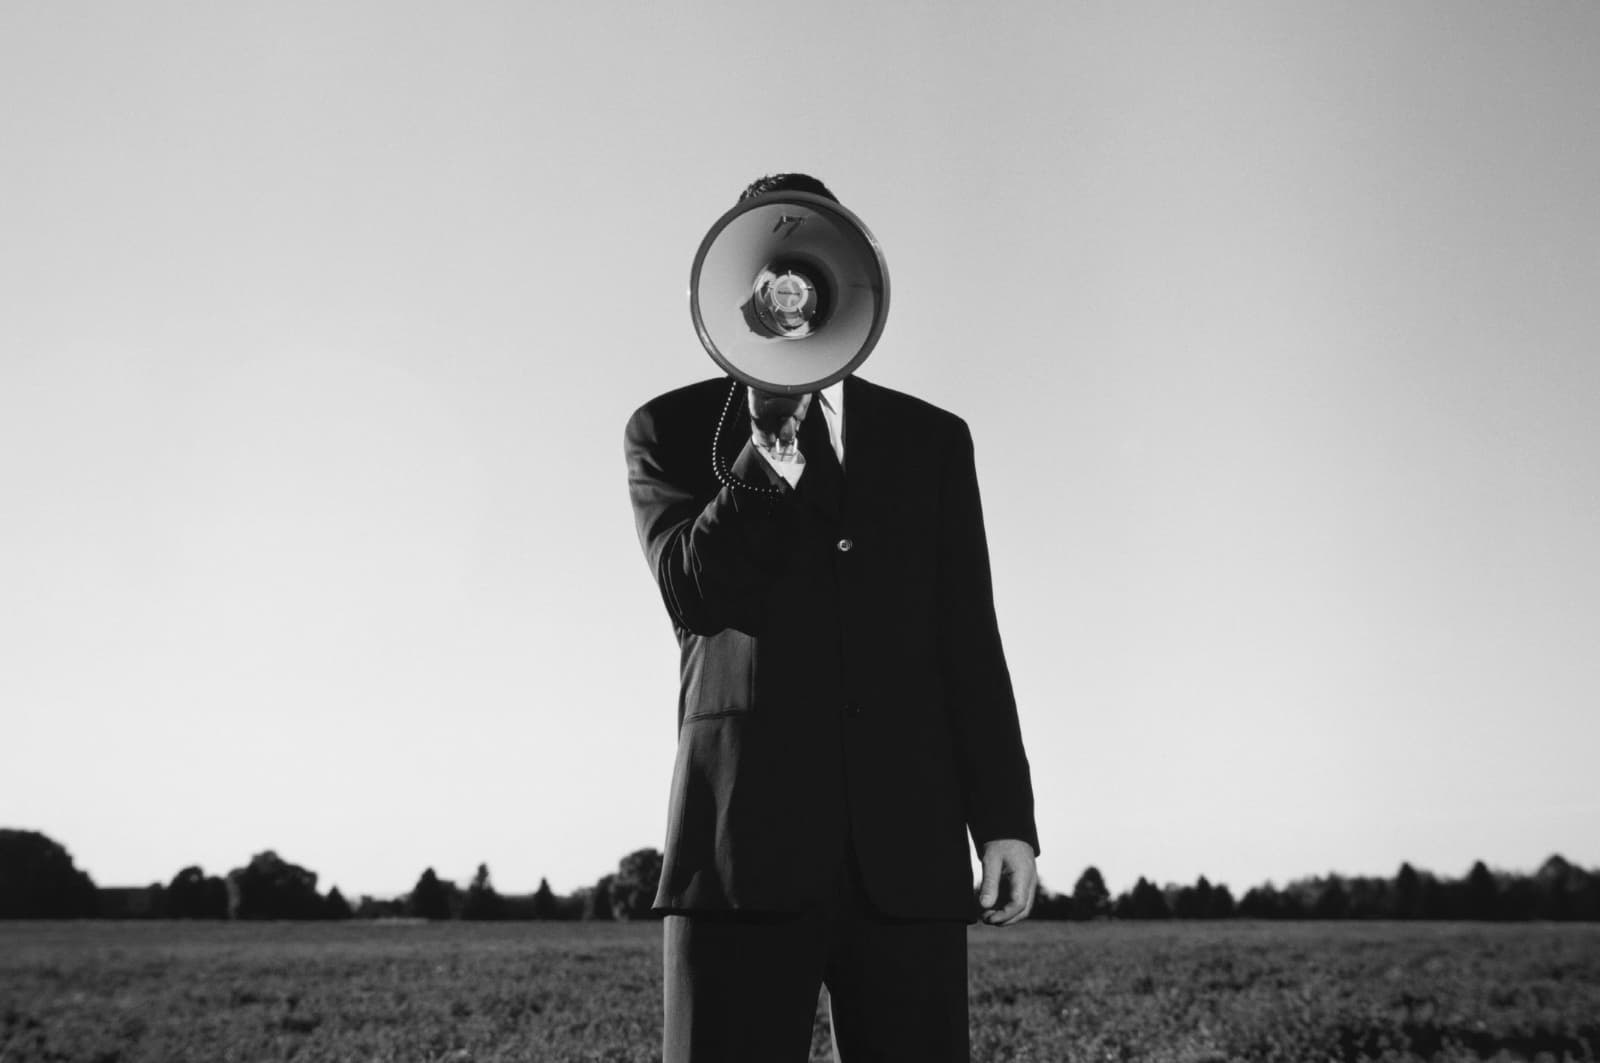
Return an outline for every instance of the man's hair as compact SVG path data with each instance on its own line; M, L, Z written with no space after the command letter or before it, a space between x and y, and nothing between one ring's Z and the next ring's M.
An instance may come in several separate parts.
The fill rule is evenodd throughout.
M740 202L762 195L777 192L798 192L818 195L838 203L837 197L818 179L803 173L782 173L764 176L750 183L739 196Z

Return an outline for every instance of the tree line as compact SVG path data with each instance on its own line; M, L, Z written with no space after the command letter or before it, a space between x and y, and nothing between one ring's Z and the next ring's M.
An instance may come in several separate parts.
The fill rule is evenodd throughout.
M1587 870L1553 854L1532 875L1491 870L1479 860L1462 879L1444 878L1404 863L1393 878L1331 875L1297 879L1280 888L1269 882L1252 888L1236 899L1226 884L1212 884L1202 875L1193 885L1156 885L1141 876L1130 889L1112 897L1096 867L1086 868L1070 893L1055 894L1041 888L1032 918L1086 920L1109 918L1138 920L1243 918L1295 920L1380 919L1403 920L1550 921L1600 921L1600 870Z
M168 882L130 889L97 887L61 844L36 831L0 829L0 918L146 918L240 920L266 919L333 920L357 918L613 920L647 917L661 876L662 856L654 849L640 849L623 857L614 871L569 895L556 895L544 878L533 894L501 894L492 883L488 867L482 863L465 889L427 867L409 892L397 898L346 898L337 887L318 891L319 875L268 850L255 854L246 865L215 876L196 866L184 867Z
M331 919L412 918L430 920L621 920L648 918L662 870L662 855L654 849L635 850L595 883L567 895L556 894L544 879L532 894L502 894L494 887L487 864L480 864L465 888L426 867L408 894L386 900L364 895L351 902L335 887L320 893L317 873L265 850L224 875L208 875L198 866L183 867L169 882L132 889L99 889L61 845L37 831L0 829L0 918ZM1600 921L1600 870L1586 870L1554 854L1532 875L1491 870L1479 860L1462 879L1444 878L1404 863L1393 878L1332 875L1299 879L1279 888L1268 882L1236 898L1227 885L1200 878L1192 885L1156 885L1142 877L1129 889L1113 897L1097 867L1086 868L1069 894L1040 889L1032 918L1049 920L1254 919L1403 919Z

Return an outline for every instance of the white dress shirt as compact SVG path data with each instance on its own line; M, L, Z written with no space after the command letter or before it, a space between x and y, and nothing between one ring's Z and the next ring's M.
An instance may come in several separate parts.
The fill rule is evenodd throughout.
M844 428L843 383L842 379L823 389L815 401L820 401L832 446L841 468L844 468ZM787 455L779 455L757 443L757 449L768 463L792 488L796 486L804 472L805 456L797 450L792 461ZM808 416L813 416L814 412L808 411Z

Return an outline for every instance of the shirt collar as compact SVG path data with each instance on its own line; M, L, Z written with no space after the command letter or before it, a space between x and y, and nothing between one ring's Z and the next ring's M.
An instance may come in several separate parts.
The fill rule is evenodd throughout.
M842 379L820 390L819 395L827 410L836 415L842 411L844 382Z

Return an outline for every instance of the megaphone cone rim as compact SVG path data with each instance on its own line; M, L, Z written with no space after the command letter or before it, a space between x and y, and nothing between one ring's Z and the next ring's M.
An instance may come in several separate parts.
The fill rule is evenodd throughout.
M890 299L890 283L886 260L881 245L868 227L851 211L827 197L801 192L775 192L742 201L721 215L709 229L699 245L692 264L688 294L691 314L697 334L704 348L716 363L730 375L750 385L773 394L800 394L820 390L847 376L862 364L875 347L886 323ZM881 279L881 292L872 324L858 351L846 364L824 377L801 384L787 384L760 380L732 363L724 356L711 336L701 315L697 297L702 266L709 251L724 230L733 219L752 210L776 204L796 204L841 217L861 234L876 259L877 274Z

